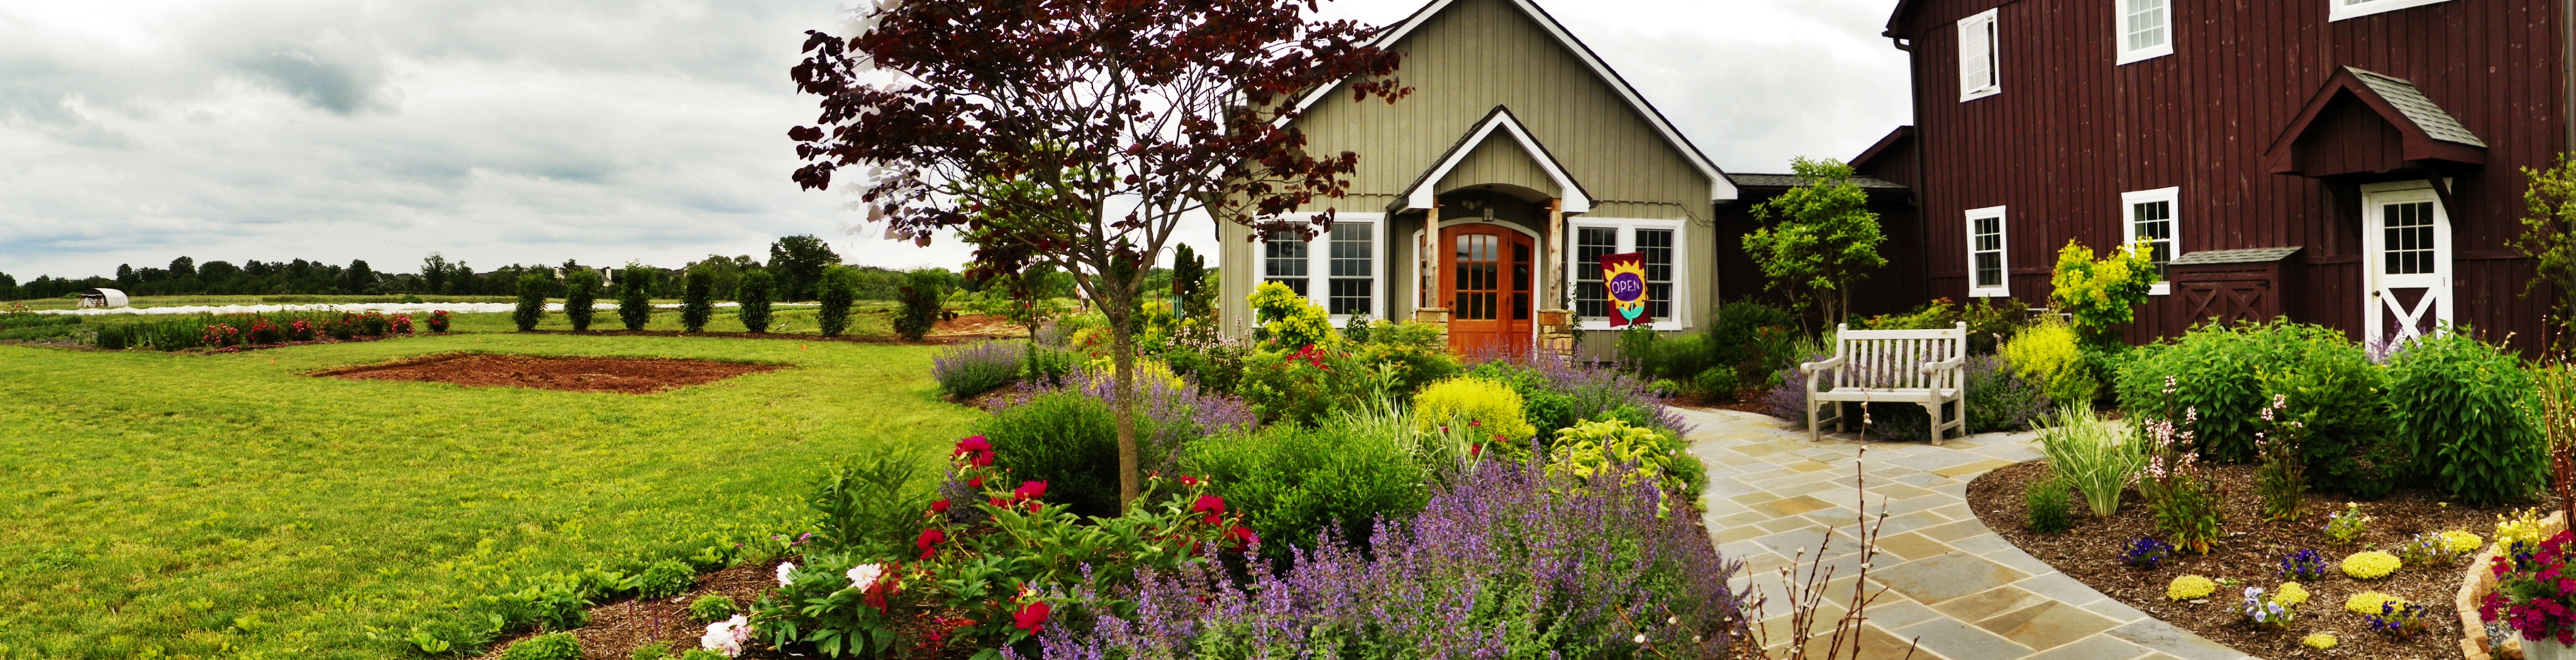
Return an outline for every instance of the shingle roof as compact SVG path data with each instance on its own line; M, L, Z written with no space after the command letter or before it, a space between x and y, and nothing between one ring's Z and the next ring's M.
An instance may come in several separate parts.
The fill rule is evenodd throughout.
M2434 139L2481 147L2488 146L2457 120L2408 81L2352 67L2345 68L2352 73Z
M2277 261L2287 257L2303 249L2299 246L2284 247L2222 250L2208 250L2189 253L2173 260L2170 265L2261 263Z
M1768 187L1785 188L1799 186L1806 181L1794 175L1784 174L1763 174L1730 173L1726 174L1736 185L1746 187ZM1865 189L1906 189L1906 186L1875 177L1855 175L1850 181Z

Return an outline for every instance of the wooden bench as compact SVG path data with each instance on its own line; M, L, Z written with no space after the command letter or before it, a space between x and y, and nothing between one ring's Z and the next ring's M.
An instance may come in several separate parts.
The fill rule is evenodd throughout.
M1945 431L1958 428L1964 436L1964 378L1962 367L1967 351L1966 323L1958 323L1954 328L1931 330L1850 330L1847 324L1837 326L1836 355L1823 361L1802 363L1799 368L1807 374L1807 411L1811 442L1820 439L1822 421L1835 421L1838 430L1849 431L1849 424L1840 402L1914 403L1924 406L1929 416L1930 438L1936 446L1945 441ZM1819 419L1820 406L1834 409L1830 418ZM1949 422L1942 421L1945 403L1955 413Z

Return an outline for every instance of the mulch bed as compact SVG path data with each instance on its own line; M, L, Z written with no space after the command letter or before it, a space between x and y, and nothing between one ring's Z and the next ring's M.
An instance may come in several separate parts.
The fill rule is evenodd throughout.
M2215 466L2205 471L2225 489L2222 500L2229 532L2207 556L2177 555L2158 569L2130 568L2117 561L2127 542L2142 536L2158 536L2151 514L2131 488L2116 515L2094 519L2078 494L2072 500L2077 522L2071 531L2055 535L2035 534L2025 528L2024 486L2047 473L2044 460L1991 471L1969 484L1968 502L1986 525L2033 556L2101 592L2167 622L2261 658L2459 658L2462 633L2454 603L2465 565L2407 566L2388 578L2366 583L2343 576L2338 568L2344 556L2365 550L2393 551L2414 533L2461 529L2490 537L2495 517L2506 508L2475 509L2454 503L2445 506L2442 492L2404 489L2379 502L2361 502L2364 513L2375 517L2356 546L2337 546L2321 531L2329 515L2341 511L2346 501L2330 494L2308 493L2297 521L2262 522L2253 466ZM2283 557L2300 549L2314 549L2328 561L2328 578L2301 584L2313 594L2288 629L2261 628L2244 622L2239 610L2244 586L2260 586L2272 593L2283 580L2277 571ZM2346 598L2365 591L2385 592L2426 607L2434 623L2429 632L2403 644L2370 630L2364 617L2342 610ZM2172 578L2188 574L2241 580L2246 584L2222 588L2204 601L2171 602L2163 596ZM2336 633L2341 643L2326 652L2300 646L2300 637L2319 631Z
M706 632L706 623L691 619L687 607L702 595L719 594L730 597L744 614L768 590L775 586L775 572L779 559L728 568L699 576L696 586L681 596L665 599L635 599L592 607L586 626L572 631L581 643L585 660L629 660L635 648L657 642L668 643L674 652L700 648L699 638ZM487 660L499 657L511 643L539 634L533 633L497 643L482 657ZM748 645L741 658L773 658L786 657L772 650L756 650L761 644Z
M579 392L644 394L788 368L783 366L697 360L450 353L411 358L393 362L340 368L310 374L319 377L332 377L359 380L388 380L449 383L469 387L507 386Z

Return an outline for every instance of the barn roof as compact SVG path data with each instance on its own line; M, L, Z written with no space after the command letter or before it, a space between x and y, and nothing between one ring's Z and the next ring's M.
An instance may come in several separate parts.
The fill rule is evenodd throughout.
M1806 181L1792 174L1764 174L1731 173L1727 175L1739 186L1751 188L1788 188L1800 185ZM1849 180L1863 189L1884 189L1901 190L1908 189L1904 185L1876 177L1856 175Z

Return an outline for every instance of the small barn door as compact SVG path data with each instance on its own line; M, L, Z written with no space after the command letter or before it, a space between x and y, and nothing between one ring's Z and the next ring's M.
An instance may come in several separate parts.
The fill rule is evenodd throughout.
M1441 283L1452 314L1449 326L1451 349L1464 355L1496 351L1527 350L1531 336L1535 262L1531 238L1516 231L1493 225L1464 225L1441 230L1453 249L1442 252L1443 269L1448 276Z
M2389 338L2401 340L2430 334L2452 319L2450 219L2430 188L2366 193L2364 199L2364 299L2366 338L2374 344Z

